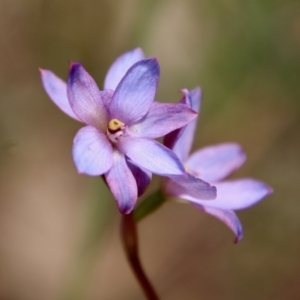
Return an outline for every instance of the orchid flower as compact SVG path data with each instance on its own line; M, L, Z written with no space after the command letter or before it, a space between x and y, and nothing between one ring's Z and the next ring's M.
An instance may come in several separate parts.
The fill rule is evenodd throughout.
M155 95L160 73L159 64L155 58L146 59L141 49L137 48L122 55L112 64L106 76L104 84L104 90L100 91L96 83L79 62L71 62L67 84L49 70L41 70L42 82L47 93L54 103L64 112L75 120L85 123L87 125L80 129L74 138L72 154L78 172L93 176L103 175L116 201L121 213L127 214L131 212L139 196L143 193L151 178L152 173L164 176L187 176L184 167L176 155L168 148L154 140L180 127L184 126L198 115L190 107L180 104L164 104L153 102ZM215 188L204 182L200 180L194 183L194 188L202 199L215 197Z
M257 203L273 191L269 186L262 182L254 179L248 178L233 180L223 180L234 171L240 167L246 160L246 156L241 147L235 143L227 143L210 146L198 150L189 156L196 127L196 121L194 120L186 126L171 133L165 137L164 144L173 150L182 161L190 175L201 179L211 183L217 188L217 196L215 200L211 201L204 201L192 195L186 185L175 181L169 178L165 180L163 188L164 193L168 196L184 199L190 202L199 209L221 220L232 230L235 235L235 242L238 242L243 236L243 232L242 225L234 211L244 209ZM182 90L184 96L180 102L198 112L200 107L201 91L199 87L191 91Z

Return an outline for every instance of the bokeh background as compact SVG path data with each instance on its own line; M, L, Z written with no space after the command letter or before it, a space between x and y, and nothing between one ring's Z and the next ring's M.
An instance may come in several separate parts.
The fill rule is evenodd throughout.
M292 0L277 1L201 0L112 0L0 0L0 299L9 300L96 299L111 300L144 298L128 266L119 239L120 216L109 192L100 179L77 174L71 155L72 139L81 125L65 115L49 100L42 87L37 67L50 69L63 78L67 77L69 60L80 60L101 87L107 69L116 57L127 50L140 46L148 56L156 56L159 60L162 72L157 99L164 102L176 102L180 97L178 90L200 85L203 90L203 104L194 148L216 143L235 141L242 144L248 155L248 162L234 176L251 176L267 182L275 189L275 193L254 207L238 213L244 227L245 238L234 246L232 233L220 222L188 205L174 202L167 203L159 211L142 221L139 226L142 262L162 300L199 299L273 299L299 299L300 289L300 198L300 2ZM156 179L150 189L154 189L160 182Z

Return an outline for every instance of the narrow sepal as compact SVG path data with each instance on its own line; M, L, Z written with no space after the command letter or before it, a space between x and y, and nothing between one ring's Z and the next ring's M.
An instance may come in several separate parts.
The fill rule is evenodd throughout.
M234 243L236 243L240 241L243 237L243 228L241 223L235 212L234 212L230 210L223 210L199 205L195 205L197 208L217 218L225 224L233 232L235 236Z
M90 76L79 62L75 62L70 64L70 69L67 86L67 94L69 99L70 105L77 116L81 120L87 124L102 130L104 132L105 132L108 120L107 119L107 112L98 87L92 77Z
M113 154L113 165L110 169L105 175L105 179L117 203L119 209L122 214L127 214L132 211L137 200L137 185L134 177L126 162L125 156L121 153L119 151L115 150Z
M172 132L165 136L164 141L164 145L165 145L174 151L175 154L179 157L182 162L185 162L187 159L191 149L195 133L197 123L197 119L195 119L188 124ZM181 90L184 96L182 98L179 103L185 105L190 108L194 110L195 112L199 113L200 106L201 102L201 89L198 87L190 91L186 89Z
M196 118L197 114L193 110L186 106L181 104L163 104L154 102L151 106L148 113L144 118L130 126L130 130L133 136L138 137L152 138L153 139L163 136L172 131L180 127L184 126Z
M75 114L70 105L67 95L67 87L66 83L52 72L48 70L40 69L41 77L43 85L48 95L53 102L65 113L69 116L78 121L82 121Z

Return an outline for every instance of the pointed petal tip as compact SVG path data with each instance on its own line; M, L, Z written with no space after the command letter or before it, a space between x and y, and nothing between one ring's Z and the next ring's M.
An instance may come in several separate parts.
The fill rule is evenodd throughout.
M38 68L39 71L42 76L43 76L43 73L44 75L47 70L40 68Z
M71 61L69 63L69 70L70 74L77 70L78 70L78 68L82 67L82 64L80 62L76 61L75 62Z
M202 88L201 90L200 86L196 86L194 89L190 90L186 88L180 89L179 92L186 96L192 93L200 93L202 92Z
M38 70L42 78L42 79L46 78L48 74L52 73L53 72L47 69L39 68L38 69Z
M274 189L271 187L265 184L267 191L267 195L270 195L274 193Z
M141 47L137 47L132 50L132 51L137 53L138 52L142 57L144 54L144 53Z
M199 97L201 102L202 94L202 90L200 86L196 86L195 88L190 91L191 96L194 97Z
M44 81L46 79L47 75L47 73L50 71L45 69L39 68L38 69L38 70L40 74L42 81Z
M184 95L187 95L189 92L190 91L186 88L182 88L184 89L181 89L178 91Z
M70 60L69 65L70 68L77 65L80 65L81 63L77 61L71 61Z
M196 86L192 91L193 92L202 92L202 90L200 86Z
M236 236L234 240L234 244L236 244L240 242L242 240L243 236L241 233L241 236Z
M151 57L149 58L144 60L144 62L151 64L153 64L153 69L155 69L155 70L159 75L160 71L160 66L157 58L155 57Z
M252 181L257 183L257 187L260 187L261 189L261 196L260 200L261 200L265 197L269 196L270 195L274 192L273 188L268 185L265 183L261 181L254 179L250 178L246 178L250 181Z
M247 157L246 153L245 151L243 147L243 146L240 145L240 144L233 142L231 144L236 146L236 147L240 154L244 156L245 160Z
M69 73L68 82L72 84L79 68L82 66L80 62L76 62L70 61L69 64Z
M156 63L158 63L158 59L155 57L148 57L150 58L146 58L145 61L152 61Z
M236 234L235 232L234 244L236 244L240 242L243 238L243 231L242 224L237 230Z
M216 208L212 208L205 205L202 205L194 204L194 206L203 211L215 217L225 224L233 233L235 238L234 240L234 244L238 243L243 237L243 228L241 223L238 217L234 211L230 210L225 210Z

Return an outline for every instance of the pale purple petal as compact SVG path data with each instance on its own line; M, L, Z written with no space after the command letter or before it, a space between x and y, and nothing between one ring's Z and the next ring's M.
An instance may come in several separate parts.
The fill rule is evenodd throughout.
M76 166L79 173L87 174L93 176L104 174L106 172L111 168L113 161L113 150L111 144L103 133L95 128L90 126L87 126L80 129L76 135L74 139L73 146L73 158Z
M200 179L190 175L186 173L186 174L179 176L172 176L171 179L166 179L163 186L163 190L166 195L170 197L185 198L183 196L187 194L197 199L206 200L210 200L215 199L217 195L217 191L215 187L204 181Z
M229 210L223 210L204 206L200 205L195 205L197 208L217 218L227 225L232 231L234 233L235 237L234 243L236 243L240 241L243 237L243 230L242 225L239 219L235 213L233 211Z
M159 69L159 64L155 58L152 58L144 60L138 62L131 67L122 79L115 91L110 107L110 112L111 118L115 118L121 121L127 125L129 125L141 119L149 110L154 99L158 82L160 70Z
M172 132L165 137L164 142L165 145L174 151L175 154L179 157L182 162L186 161L190 152L192 145L197 124L197 118L187 125L179 129ZM198 87L189 92L187 89L181 91L184 95L180 102L180 103L185 105L197 112L199 112L201 101L201 89Z
M144 53L143 52L140 48L136 48L123 54L116 59L109 69L106 76L104 84L104 88L106 89L110 89L115 90L117 86L128 70L132 65L139 61L144 59L145 57Z
M83 121L87 124L102 130L105 131L108 123L106 109L101 96L99 89L97 85L91 76L87 73L83 67L79 62L75 62L70 64L70 69L68 81L67 86L67 92L71 107L77 116Z
M130 213L134 207L137 200L137 187L135 179L125 160L125 156L121 153L115 149L113 156L113 165L111 169L105 174L105 178L108 185L116 201L118 206L121 213L126 214Z
M181 197L194 203L202 205L208 207L216 208L226 210L235 210L244 209L251 206L255 204L261 200L265 197L273 192L273 191L269 186L262 182L254 179L246 178L247 179L242 179L227 181L215 184L217 191L217 198L214 200L209 202L200 200L188 194L182 195Z
M134 138L128 137L126 138L122 138L116 145L120 151L127 155L136 165L146 169L151 172L160 175L168 176L171 175L181 175L185 173L184 167L179 160L172 151L161 144L154 140L147 139L143 138Z
M188 107L184 105L178 104L161 104L156 102L152 104L148 113L144 118L130 126L130 131L133 136L138 137L145 137L154 139L163 136L168 133L176 129L185 125L193 120L197 115L193 110Z
M128 167L129 167L132 173L135 178L138 190L138 197L139 197L144 194L144 193L146 189L150 183L152 176L152 174L148 171L139 167L134 164L129 160L127 160Z
M200 88L201 87L197 87L190 91L190 98L189 98L191 102L191 108L198 113L200 112L200 108L202 96L202 92Z
M67 86L65 82L54 74L54 73L48 70L46 70L40 69L41 77L43 85L48 95L53 102L65 113L74 119L78 121L81 121L75 114L72 109L69 102L67 95Z
M190 157L185 163L185 165L188 169L191 174L204 180L210 182L214 183L219 181L228 176L242 165L246 160L246 156L243 150L240 145L233 143L223 143L225 144L220 144L203 148L193 153Z

